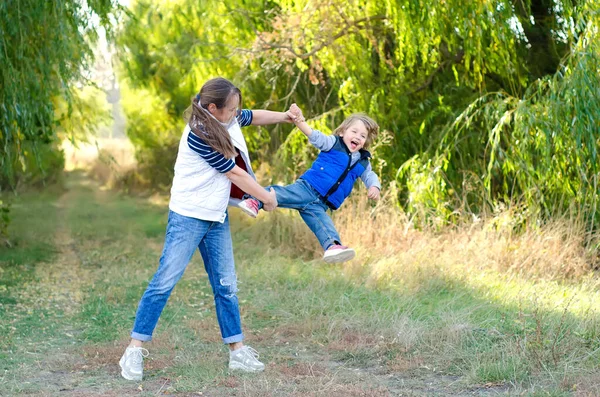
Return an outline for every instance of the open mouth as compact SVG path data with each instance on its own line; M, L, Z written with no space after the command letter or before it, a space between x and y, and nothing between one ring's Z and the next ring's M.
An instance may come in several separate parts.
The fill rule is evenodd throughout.
M355 140L351 140L350 144L350 148L351 150L355 150L359 147L360 143L359 141Z

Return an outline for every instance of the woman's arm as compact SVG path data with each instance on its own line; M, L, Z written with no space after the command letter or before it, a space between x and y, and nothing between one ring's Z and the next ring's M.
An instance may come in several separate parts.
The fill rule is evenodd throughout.
M275 193L272 189L269 193L261 186L244 170L235 164L234 160L228 159L219 152L216 151L193 133L191 131L188 136L188 145L192 151L196 152L201 157L212 167L222 174L225 174L230 181L235 184L243 191L255 197L263 202L265 210L269 211L277 208L277 202Z
M273 190L267 191L251 177L248 173L238 166L237 165L229 171L224 174L229 178L231 182L238 186L244 192L251 195L263 203L265 211L269 211L274 210L278 205L275 192Z
M252 120L251 125L258 125L256 126L282 123L291 123L292 121L286 112L280 112L265 110L252 110L253 117Z

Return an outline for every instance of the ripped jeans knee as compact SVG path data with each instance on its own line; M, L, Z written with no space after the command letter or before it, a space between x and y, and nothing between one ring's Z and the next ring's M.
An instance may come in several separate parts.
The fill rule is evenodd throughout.
M231 298L235 297L238 291L237 284L237 278L235 274L223 277L219 279L219 284L216 288L216 294L222 296L226 298Z

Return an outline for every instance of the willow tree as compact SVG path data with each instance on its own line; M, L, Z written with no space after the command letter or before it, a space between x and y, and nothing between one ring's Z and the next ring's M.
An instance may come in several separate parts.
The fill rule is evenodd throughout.
M376 150L377 167L387 181L398 179L404 187L401 197L407 211L435 214L436 221L447 222L463 207L478 213L500 202L524 199L530 207L541 206L549 214L560 198L576 198L589 207L592 194L581 195L576 189L595 176L593 166L598 124L594 112L586 114L582 105L596 91L597 81L587 81L597 74L597 48L592 44L597 35L598 1L542 0L468 2L461 0L430 1L302 0L233 3L229 2L177 0L153 8L141 0L133 11L144 28L128 24L122 34L127 69L137 72L130 79L160 101L174 118L205 78L219 73L238 81L250 103L281 109L296 101L305 111L314 126L328 132L350 112L363 111L371 114L388 133ZM250 139L260 159L268 162L276 151L278 168L289 170L287 178L292 179L314 155L302 136L284 128L267 135L256 133ZM542 164L547 168L535 178L522 176ZM537 121L547 120L561 139L556 140L549 127L541 128ZM584 167L573 168L566 160L574 155ZM568 126L573 122L572 112L577 112L577 131ZM559 159L552 169L543 159ZM527 113L515 112L529 104ZM167 78L172 72L177 78Z
M405 187L403 198L408 210L435 215L436 221L447 222L461 209L479 212L502 203L524 202L529 211L547 216L562 212L571 204L593 224L600 219L596 210L598 189L597 149L600 132L600 113L593 98L599 90L598 14L600 9L598 1L562 1L558 0L473 2L456 1L430 2L408 1L380 2L331 0L324 2L279 2L281 8L271 30L258 33L255 47L258 61L285 62L307 72L304 84L321 87L322 98L336 97L336 104L318 101L318 96L295 96L317 114L340 114L329 119L326 124L333 125L349 112L366 111L393 133L394 143L376 153L385 161L382 168L389 178L398 177ZM298 164L297 138L290 136L280 155L291 165ZM265 70L274 77L278 73Z
M239 7L239 1L196 1L178 0L157 4L149 0L133 1L130 7L131 18L126 20L117 39L121 69L121 87L124 110L128 119L127 133L136 148L136 155L140 164L149 166L142 173L154 187L168 188L172 177L173 165L182 128L182 114L204 81L219 74L240 83L247 80L252 73L244 67L245 54L255 39L254 29L269 26L269 18L264 18L262 3L245 2L244 6L245 12L256 15L251 20L230 11ZM252 90L244 89L244 106L253 107L263 97ZM260 140L259 131L255 129L249 140L251 149L256 149Z
M69 88L72 83L83 79L83 72L93 59L92 48L97 36L95 29L100 25L108 26L110 14L116 7L114 0L59 0L49 1L27 0L5 0L0 3L0 102L0 189L15 186L18 174L31 164L51 168L52 164L44 163L41 157L45 155L58 160L56 156L58 149L52 145L56 140L56 127L60 121L56 119L55 104L58 98L64 98L70 106L71 93Z

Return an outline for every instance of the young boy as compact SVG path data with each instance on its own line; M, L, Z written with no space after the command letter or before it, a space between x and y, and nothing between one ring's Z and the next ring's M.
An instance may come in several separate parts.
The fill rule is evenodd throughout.
M330 263L345 262L355 257L355 250L343 245L332 221L326 211L338 209L351 192L356 179L360 178L368 189L368 198L375 200L379 199L381 186L377 176L372 170L369 160L371 154L366 150L376 137L379 128L376 122L364 114L354 114L345 119L332 135L326 135L309 127L297 105L293 104L288 112L295 125L307 136L310 143L321 151L312 166L295 183L283 187L275 185L267 188L275 191L279 207L297 209L307 225L316 236L325 251L323 260ZM256 217L263 204L253 198L248 198L240 203L239 207L252 217Z

